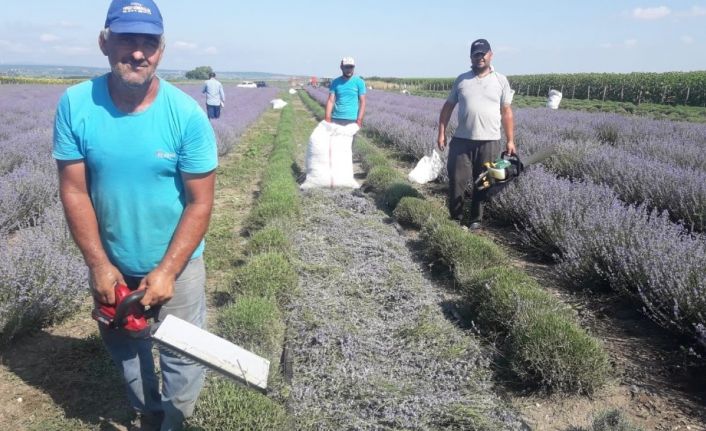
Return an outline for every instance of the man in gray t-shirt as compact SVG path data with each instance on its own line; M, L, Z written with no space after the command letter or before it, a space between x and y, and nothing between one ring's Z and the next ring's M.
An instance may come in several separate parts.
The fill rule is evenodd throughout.
M458 76L442 108L439 118L438 148L442 151L446 148L446 129L454 108L458 103L458 126L450 143L447 167L449 178L449 198L448 205L451 218L460 222L463 216L464 193L472 190L467 184L481 171L483 163L494 161L497 141L501 139L501 124L507 140L506 151L509 155L515 153L513 116L511 106L513 93L506 77L494 71L491 65L493 54L487 39L478 39L472 43L470 53L472 64L472 70ZM470 229L479 229L482 217L482 201L471 195Z

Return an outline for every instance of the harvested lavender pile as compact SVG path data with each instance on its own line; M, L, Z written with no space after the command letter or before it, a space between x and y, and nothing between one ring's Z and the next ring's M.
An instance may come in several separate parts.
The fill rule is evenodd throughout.
M304 194L302 204L304 213L294 241L301 262L299 291L293 294L287 310L289 346L293 371L290 411L295 415L298 429L507 429L522 429L521 423L494 394L489 376L489 359L473 336L447 320L442 309L443 291L424 277L422 270L393 226L383 222L385 214L376 209L370 200L352 195L350 191L313 190Z

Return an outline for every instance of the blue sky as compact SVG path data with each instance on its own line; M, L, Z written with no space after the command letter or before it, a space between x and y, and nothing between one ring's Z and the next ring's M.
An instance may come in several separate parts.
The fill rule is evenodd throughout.
M471 0L417 1L413 0L299 1L157 0L165 21L167 47L161 68L187 70L207 64L217 71L255 71L303 75L336 76L341 56L354 56L358 64L357 73L365 76L436 77L456 76L469 68L468 48L474 39L483 37L489 40L494 51L494 64L497 70L508 75L540 73L662 71L706 70L706 0L653 2L625 0L561 1L552 0L481 2ZM40 64L90 66L107 66L107 61L97 48L97 35L104 22L109 0L31 0L24 2L5 0L0 8L0 64Z

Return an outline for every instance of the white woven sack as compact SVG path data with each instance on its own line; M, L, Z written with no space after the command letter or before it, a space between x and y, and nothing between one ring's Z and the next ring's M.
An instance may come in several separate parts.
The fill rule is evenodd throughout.
M409 173L408 178L410 181L420 184L424 184L434 180L441 174L444 167L444 163L438 151L434 148L432 155L422 157L413 170Z
M551 109L558 109L562 98L562 93L556 90L553 89L549 91L548 96L547 103L547 107Z
M304 189L322 187L343 187L358 188L361 186L354 180L352 157L352 145L353 137L360 128L355 122L345 126L321 121L314 130L310 137L306 155L306 180L299 188Z
M280 109L284 108L287 104L288 103L281 99L274 99L270 101L271 106L272 104L273 109Z

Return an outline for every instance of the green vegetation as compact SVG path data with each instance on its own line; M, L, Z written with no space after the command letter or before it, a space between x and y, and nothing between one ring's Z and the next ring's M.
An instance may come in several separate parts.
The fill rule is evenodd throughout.
M233 288L233 294L236 296L242 294L258 294L267 297L278 297L289 289L296 286L297 275L288 257L284 254L271 252L255 255L250 258L246 265L239 269L235 276L235 282Z
M286 219L298 213L298 192L292 169L293 157L292 129L294 123L291 105L282 111L272 151L267 162L263 157L268 145L258 141L244 151L248 168L228 170L234 173L247 172L251 175L263 169L260 197L246 220L252 237L243 251L247 259L242 267L225 269L226 277L232 278L232 284L227 292L227 305L218 312L216 327L219 334L265 357L270 360L270 396L265 396L222 379L210 378L189 425L204 430L249 430L254 429L289 430L290 418L282 404L289 391L279 372L281 349L284 343L285 327L280 306L285 300L285 295L297 287L298 277L292 263L291 244L283 227L288 225ZM218 239L232 242L237 239L220 234ZM278 206L279 201L287 202L287 208ZM215 260L221 265L224 259L220 257ZM221 181L233 181L233 178L225 178ZM215 247L225 251L226 246Z
M284 335L284 326L281 314L276 301L273 297L242 295L233 303L224 308L218 315L218 331L231 341L262 356L271 358L278 356L281 348L281 341Z
M207 388L202 392L194 415L189 421L190 429L219 431L226 430L240 431L263 430L287 430L288 416L283 406L273 401L265 396L222 379L209 379Z
M0 75L0 85L7 84L48 84L71 85L90 79L89 77L63 78L26 77L20 76L4 76Z
M188 79L197 80L204 80L209 79L210 74L214 70L209 66L199 66L192 70L186 72L184 76Z
M590 393L606 383L610 372L608 358L600 343L585 332L577 323L573 313L522 271L508 266L508 259L502 250L489 240L468 233L455 223L448 220L445 211L432 202L406 196L401 201L392 214L406 225L422 228L422 236L428 255L454 269L455 284L465 295L474 314L473 319L484 331L505 337L504 350L509 362L509 367L525 384L533 384L551 390Z
M546 96L550 89L560 90L566 99L577 99L628 102L638 105L646 103L697 106L706 107L706 71L690 72L642 73L630 73L626 74L610 73L546 74L508 76L509 82L518 95L531 96ZM366 79L371 82L380 82L392 84L398 89L407 89L411 91L449 91L455 78L389 78L371 77Z
M246 247L246 253L249 255L256 255L261 253L276 252L287 254L291 251L291 245L289 240L282 228L274 226L268 226L254 233L251 237Z

